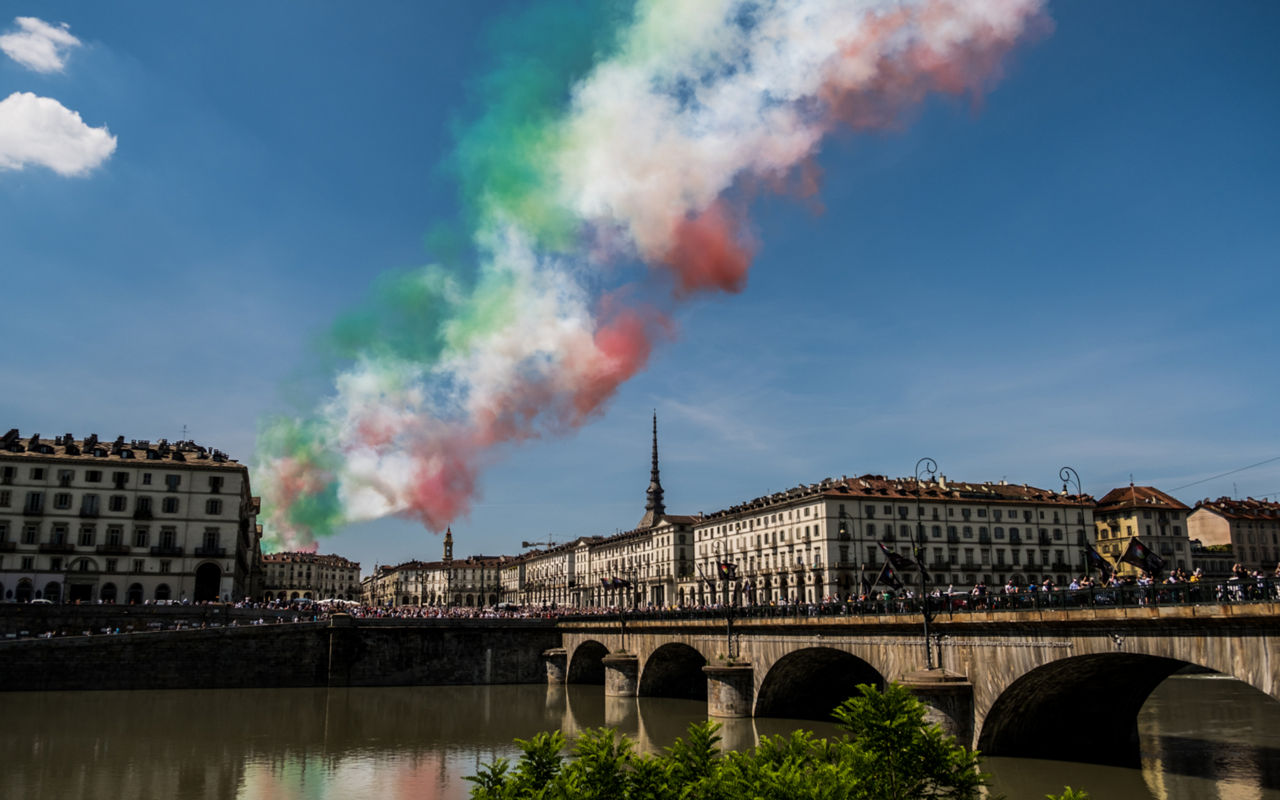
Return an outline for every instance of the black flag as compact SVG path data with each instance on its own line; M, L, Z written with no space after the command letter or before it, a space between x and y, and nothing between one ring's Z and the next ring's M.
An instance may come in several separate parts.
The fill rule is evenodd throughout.
M1136 537L1129 540L1124 553L1119 560L1139 567L1153 576L1158 575L1163 569L1165 562L1163 558L1158 555L1145 545Z
M720 562L717 566L719 577L724 581L736 580L736 576L737 565L729 562Z
M882 569L877 579L876 583L885 585L897 591L902 589L903 585L895 573L891 564L886 563Z
M1085 542L1085 553L1087 562L1090 567L1101 572L1104 581L1110 580L1111 576L1114 571L1113 566L1090 544Z
M880 548L893 568L899 572L912 569L918 565L912 558L905 556L890 549L883 543L878 543Z

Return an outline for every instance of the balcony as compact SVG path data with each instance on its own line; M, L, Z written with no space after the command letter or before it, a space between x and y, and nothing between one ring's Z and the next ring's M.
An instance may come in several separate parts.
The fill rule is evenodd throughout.
M8 541L0 541L0 552L13 552L16 548L17 545L16 542Z
M127 545L121 544L103 544L96 547L96 553L101 554L109 554L124 555L129 553L130 549Z
M150 554L153 556L179 556L183 555L183 548L179 546L172 546L159 545L150 547Z
M216 557L221 558L226 556L226 548L222 547L196 547L193 554L198 557Z
M38 551L42 553L50 553L67 554L75 551L75 545L68 542L52 543L41 543L38 547Z
M23 516L43 516L43 507L26 506L23 510Z
M137 508L133 513L133 518L136 520L149 520L153 519L153 514L150 508Z

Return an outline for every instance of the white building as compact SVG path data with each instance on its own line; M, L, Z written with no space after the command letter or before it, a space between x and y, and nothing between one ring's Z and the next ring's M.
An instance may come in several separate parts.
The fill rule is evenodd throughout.
M957 483L941 477L919 482L912 478L889 479L875 474L799 486L701 517L694 523L697 575L682 585L683 596L699 603L817 602L859 594L862 578L874 581L885 561L880 544L906 556L913 556L917 529L921 532L925 565L934 588L1037 583L1047 578L1061 586L1085 570L1083 545L1093 539L1092 498L1005 483ZM738 580L718 580L718 565L732 564ZM900 577L917 592L919 573L913 569Z
M261 528L255 523L260 501L251 495L247 468L221 453L189 442L130 440L100 441L95 434L78 441L70 434L45 440L36 435L23 439L15 428L0 438L0 593L7 602L42 598L58 602L117 602L232 600L254 595L260 567Z
M263 586L262 599L269 601L305 599L314 600L334 599L355 600L361 596L360 564L336 555L324 555L313 553L283 552L263 555Z

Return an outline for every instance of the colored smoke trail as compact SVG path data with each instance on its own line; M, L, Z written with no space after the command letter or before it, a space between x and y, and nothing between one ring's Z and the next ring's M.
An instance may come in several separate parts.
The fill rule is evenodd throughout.
M332 348L343 360L331 396L304 417L268 420L260 435L258 482L263 491L269 547L303 548L341 524L395 514L412 516L437 531L468 510L479 473L499 444L571 430L601 410L621 384L645 366L656 339L668 334L670 307L705 292L739 292L745 284L753 250L743 216L745 187L783 186L796 173L811 192L816 151L823 138L838 126L886 127L929 92L977 93L997 76L1002 57L1042 14L1042 0L699 0L643 0L623 14L604 4L541 7L525 21L529 40L556 45L542 56L508 52L487 82L485 112L460 134L454 161L468 211L468 245L476 256L465 280L438 265L382 279L367 303L334 325ZM617 285L620 265L638 261L650 266L639 286Z

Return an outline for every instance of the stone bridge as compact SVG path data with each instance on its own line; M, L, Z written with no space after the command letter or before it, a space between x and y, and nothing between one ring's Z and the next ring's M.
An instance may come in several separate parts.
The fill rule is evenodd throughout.
M1137 714L1151 691L1170 674L1193 667L1233 676L1280 701L1280 603L1245 605L1170 606L1059 611L995 611L934 620L935 661L942 669L926 670L919 617L794 617L734 619L729 640L725 620L626 620L623 628L616 617L559 623L563 646L544 652L549 683L603 683L606 696L667 696L706 699L711 717L762 716L822 719L860 683L900 682L912 690L930 707L930 717L987 755L1034 757L1131 766L1138 762Z

